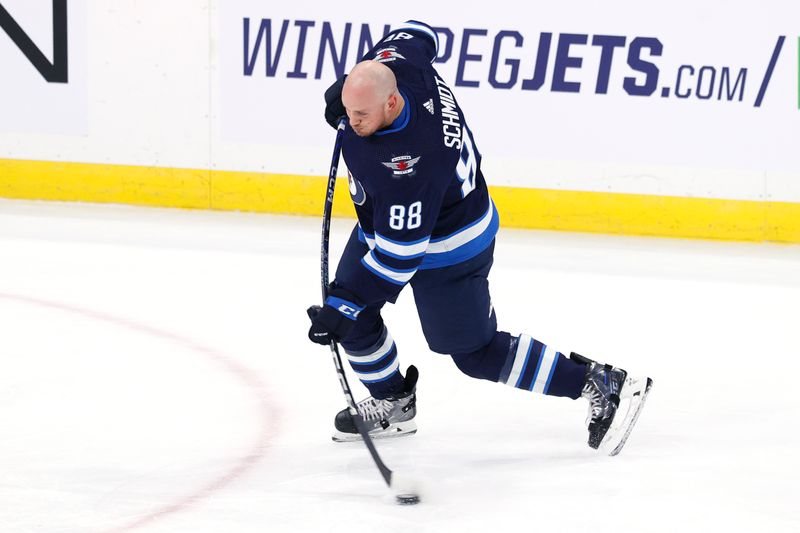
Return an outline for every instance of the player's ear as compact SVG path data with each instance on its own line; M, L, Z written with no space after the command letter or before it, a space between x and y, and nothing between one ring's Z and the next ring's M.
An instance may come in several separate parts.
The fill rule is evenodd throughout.
M398 99L398 94L399 93L395 92L394 93L390 95L387 101L387 109L391 111L395 109L398 104L399 98Z

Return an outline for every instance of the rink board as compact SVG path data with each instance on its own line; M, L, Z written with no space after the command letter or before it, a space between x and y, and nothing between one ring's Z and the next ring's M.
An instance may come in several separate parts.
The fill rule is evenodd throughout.
M481 157L481 167L507 227L760 241L800 242L800 157L796 146L800 127L800 2L781 0L759 10L746 0L677 1L654 7L630 0L599 3L585 0L542 6L501 0L490 9L453 9L453 5L407 0L404 14L388 14L384 5L360 1L348 13L320 0L297 0L285 6L256 0L227 0L118 3L81 0L1 0L7 14L0 32L0 197L81 201L319 215L334 133L322 120L325 88L355 65L378 39L397 30L405 18L421 18L433 27L440 45L433 66L458 99ZM335 207L337 215L353 215L345 191Z
M0 196L10 198L133 204L150 206L243 211L303 215L320 215L327 180L322 177L264 173L12 160L0 160ZM748 241L800 242L800 204L787 202L735 200L492 186L491 191L501 215L501 225L505 227L605 233ZM345 180L340 180L333 212L338 216L354 216Z

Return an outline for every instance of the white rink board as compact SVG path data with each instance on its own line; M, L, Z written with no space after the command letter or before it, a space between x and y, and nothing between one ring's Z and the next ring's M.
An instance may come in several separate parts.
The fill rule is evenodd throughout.
M356 62L365 26L374 42L386 26L414 17L437 27L444 45L437 68L455 91L484 155L484 170L490 185L754 200L800 201L800 158L795 147L800 129L798 105L798 21L800 4L790 0L774 1L767 8L742 0L712 0L699 5L683 0L656 7L626 0L603 3L574 1L545 6L526 6L502 0L493 4L406 2L404 10L388 16L386 8L367 2L349 3L347 11L320 0L273 4L252 0L102 2L98 0L69 0L70 84L55 90L45 83L5 33L0 31L0 55L6 72L0 116L13 116L16 102L44 90L50 106L67 90L72 95L60 109L60 122L5 120L0 127L0 158L54 160L318 175L326 175L332 134L322 120L322 93L340 71L348 71ZM52 1L5 0L3 4L48 57L52 56Z

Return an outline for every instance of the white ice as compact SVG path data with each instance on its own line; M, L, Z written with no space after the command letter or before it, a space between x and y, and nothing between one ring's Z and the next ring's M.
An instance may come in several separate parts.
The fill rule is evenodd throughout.
M420 368L418 435L377 444L389 467L418 479L424 501L416 507L395 506L362 443L336 444L330 440L333 414L345 405L328 350L307 341L305 307L319 302L319 219L2 200L0 204L0 530L4 532L341 532L542 531L575 532L799 531L800 411L797 401L800 370L800 246L671 240L502 230L490 281L501 328L516 333L524 331L564 352L574 351L652 377L656 385L623 454L611 459L586 447L585 402L539 396L463 376L446 356L429 352L422 336L410 291L384 313L400 351L402 367L412 363ZM353 221L337 220L333 229L333 257L337 257ZM366 391L350 378L358 400Z

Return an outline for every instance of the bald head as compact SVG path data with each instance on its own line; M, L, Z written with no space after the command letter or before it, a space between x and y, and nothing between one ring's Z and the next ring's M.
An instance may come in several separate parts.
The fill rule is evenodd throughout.
M367 60L356 65L352 70L346 80L343 90L343 99L348 99L362 100L372 98L382 100L386 99L397 90L396 79L394 74L388 67L381 63L373 60Z
M392 123L399 115L403 108L404 102L398 90L395 76L391 69L381 63L371 60L367 60L356 65L347 77L342 92L342 101L347 111L351 127L360 136L368 136Z

